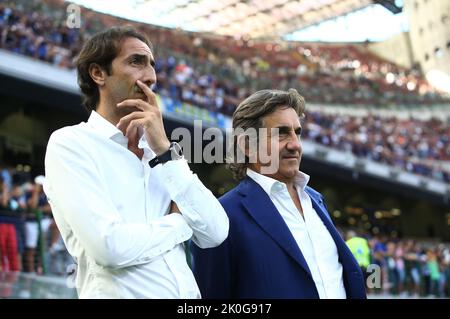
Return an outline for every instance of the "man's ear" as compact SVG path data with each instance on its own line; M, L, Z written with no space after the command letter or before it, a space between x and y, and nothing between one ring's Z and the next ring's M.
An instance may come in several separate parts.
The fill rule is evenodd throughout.
M106 72L106 71L97 64L96 63L92 63L89 67L89 74L92 79L97 85L102 86L104 85L107 73Z

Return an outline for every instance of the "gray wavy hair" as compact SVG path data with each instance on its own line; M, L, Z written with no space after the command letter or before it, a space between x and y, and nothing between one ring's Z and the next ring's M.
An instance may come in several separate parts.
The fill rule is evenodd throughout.
M293 108L300 118L304 118L305 106L305 100L295 89L291 88L287 91L275 90L264 90L258 91L248 97L238 105L233 115L232 122L233 132L231 145L227 155L227 167L232 173L234 178L239 181L243 179L246 175L246 170L249 165L248 157L244 155L245 159L244 164L236 160L242 155L241 151L237 145L238 134L235 134L237 130L242 131L250 128L257 129L264 127L264 118L275 111L280 108Z

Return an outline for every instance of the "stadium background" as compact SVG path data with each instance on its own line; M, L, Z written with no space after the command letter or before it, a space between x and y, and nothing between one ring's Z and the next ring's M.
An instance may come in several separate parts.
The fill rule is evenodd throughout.
M310 184L324 194L332 218L344 236L349 229L368 239L373 257L383 264L383 288L371 292L372 296L431 297L450 297L450 90L450 30L449 26L450 0L384 1L312 1L309 5L311 15L302 11L299 5L309 1L269 1L253 2L257 12L241 16L212 30L196 33L127 20L80 7L80 26L71 26L70 2L56 1L0 1L0 169L2 173L2 197L7 187L10 195L0 212L0 224L25 228L16 234L17 240L26 242L29 232L25 226L30 222L39 226L36 247L31 249L15 242L19 269L13 269L10 255L11 237L6 236L7 228L0 228L1 249L0 298L76 298L74 290L67 287L67 266L72 263L48 214L39 203L32 205L33 191L38 189L35 177L44 174L43 160L47 141L53 131L63 126L76 124L87 119L76 82L73 60L86 38L107 26L131 24L147 34L154 44L158 82L156 87L168 134L180 125L194 131L193 120L202 120L204 127L228 128L234 107L245 97L258 89L267 88L286 89L294 86L307 100L307 115L304 121L302 170L312 176ZM281 35L374 5L408 16L409 30L381 42L334 43L285 41ZM191 164L192 168L215 195L220 196L236 184L222 164ZM211 16L226 9L237 10L252 6L249 1L224 1L221 8L209 8ZM283 18L265 28L258 21L272 14ZM191 4L206 1L181 1L170 10L188 10ZM417 269L419 283L411 273L411 269ZM248 33L237 35L240 26Z

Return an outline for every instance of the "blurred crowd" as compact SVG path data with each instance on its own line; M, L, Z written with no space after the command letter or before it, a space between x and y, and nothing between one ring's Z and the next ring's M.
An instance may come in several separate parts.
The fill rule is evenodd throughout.
M429 177L443 182L450 183L450 169L444 165L450 163L450 117L445 121L435 118L426 121L413 118L401 119L394 117L383 117L369 113L364 116L354 116L342 114L335 114L320 112L308 112L306 122L303 128L303 137L332 148L350 152L359 157L390 165L409 172Z
M58 11L51 11L43 4L34 10L21 8L20 3L6 2L0 1L0 47L16 53L26 55L44 61L48 62L63 68L74 68L73 57L80 51L83 41L83 34L74 29L70 29L64 26L61 19L57 19ZM34 2L34 6L38 6L38 2Z
M309 102L358 105L423 105L450 102L430 87L417 68L405 69L371 54L364 45L307 43L280 41L265 42L243 37L227 37L185 32L178 29L170 29L129 21L82 8L80 28L68 28L67 23L66 2L61 0L29 1L2 1L0 3L0 27L1 37L0 46L5 49L37 58L64 68L74 68L73 59L79 51L86 37L108 26L130 24L147 34L154 43L156 56L165 57L159 60L158 77L162 82L160 86L172 93L176 89L180 98L231 115L235 106L250 92L267 87L283 89L291 87L298 88Z
M72 261L66 249L57 227L53 219L51 209L43 190L44 176L38 176L32 179L29 172L21 171L6 167L0 167L0 271L23 272L42 274L62 275L66 273L67 267Z
M154 43L158 82L154 89L158 93L173 100L187 103L230 116L239 102L257 89L266 88L286 89L290 87L297 88L309 103L349 105L356 108L360 105L433 105L450 101L434 91L415 68L409 69L402 68L373 55L363 45L284 42L258 42L251 39L204 35L132 22L85 9L81 11L81 28L69 28L66 24L66 3L60 0L30 1L15 1L0 1L0 47L21 54L48 62L62 68L74 69L74 58L80 50L85 39L97 31L112 25L132 24L147 34ZM402 120L395 117L385 118L374 116L359 117L330 115L320 112L308 112L305 138L370 159L449 183L450 137L450 120L431 119L427 121L414 119Z
M346 232L347 244L357 260L365 275L369 293L379 294L398 295L402 297L433 297L446 298L450 297L450 246L445 244L427 241L418 241L411 239L393 239L386 236L357 235L353 229Z

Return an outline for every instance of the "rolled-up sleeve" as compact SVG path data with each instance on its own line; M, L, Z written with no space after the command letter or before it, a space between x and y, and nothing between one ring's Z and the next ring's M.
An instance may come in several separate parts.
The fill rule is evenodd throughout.
M97 167L98 163L85 151L83 146L73 133L61 131L54 132L49 141L45 159L46 179L44 188L56 218L64 221L70 230L85 250L88 255L100 265L115 268L120 268L149 262L154 258L172 249L178 244L190 239L193 233L185 217L176 213L163 216L148 223L132 223L124 221L114 204Z
M163 183L172 200L176 203L186 221L193 231L193 236L192 240L201 248L209 248L218 246L227 238L229 227L229 220L223 208L211 191L206 188L196 175L192 173L185 159L166 162L158 172Z

